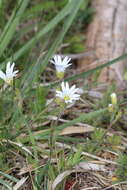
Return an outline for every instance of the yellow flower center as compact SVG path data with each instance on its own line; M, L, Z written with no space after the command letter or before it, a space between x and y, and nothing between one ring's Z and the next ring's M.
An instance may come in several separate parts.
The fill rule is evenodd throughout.
M66 95L65 97L64 95L64 100L66 101L70 100L70 97Z
M7 79L6 82L8 85L12 85L13 83L13 79Z

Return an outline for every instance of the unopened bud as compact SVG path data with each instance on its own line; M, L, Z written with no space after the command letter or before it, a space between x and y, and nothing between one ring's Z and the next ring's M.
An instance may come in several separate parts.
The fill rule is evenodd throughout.
M116 93L113 93L109 96L111 96L111 102L113 105L117 105L117 97Z
M109 104L108 107L109 112L113 112L114 110L113 104Z

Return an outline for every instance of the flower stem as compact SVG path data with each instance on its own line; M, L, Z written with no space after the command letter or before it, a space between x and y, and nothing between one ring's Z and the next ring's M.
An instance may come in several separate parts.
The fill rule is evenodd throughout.
M51 159L53 155L53 152L55 144L55 135L54 134L55 130L55 126L57 126L59 120L63 114L64 112L64 110L60 110L59 114L57 118L58 119L54 121L54 119L51 123L51 127L50 132L49 142L50 152L50 156L49 159L51 163Z

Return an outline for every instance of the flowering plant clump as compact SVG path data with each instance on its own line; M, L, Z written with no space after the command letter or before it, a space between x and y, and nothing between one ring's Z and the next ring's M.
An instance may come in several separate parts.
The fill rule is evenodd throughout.
M4 72L0 70L0 78L4 80L7 84L11 85L13 81L13 78L17 76L18 70L14 71L13 72L15 64L14 62L11 66L11 64L12 63L8 62L6 67L6 71L4 74Z
M56 74L59 79L62 79L64 76L65 69L71 65L71 63L69 63L71 59L72 58L68 58L66 55L66 57L62 59L61 56L58 55L54 56L54 57L50 62L54 64L56 68Z
M69 86L68 82L64 83L63 81L61 84L61 90L56 90L56 97L58 97L67 104L69 103L73 103L73 101L78 100L79 100L80 96L80 95L76 93L79 91L79 88L76 88L76 87L74 84L70 89Z

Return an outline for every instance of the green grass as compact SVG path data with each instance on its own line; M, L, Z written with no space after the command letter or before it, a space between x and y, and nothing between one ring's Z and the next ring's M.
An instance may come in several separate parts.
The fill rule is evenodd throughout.
M124 138L126 138L126 132L122 129L126 124L123 116L126 116L126 108L122 106L126 102L126 98L122 100L121 95L127 93L122 91L118 100L118 104L112 113L108 111L108 104L111 103L110 94L116 90L116 86L109 87L105 93L102 99L91 98L85 91L90 89L86 86L80 100L72 107L64 110L60 119L64 119L64 121L54 121L54 117L58 117L61 113L61 109L54 100L55 96L55 89L59 86L61 81L56 81L55 71L51 64L49 65L51 57L56 53L76 53L84 51L82 39L83 26L86 26L90 22L94 12L90 6L90 1L78 0L70 0L72 1L62 0L57 3L56 0L45 1L42 4L41 0L34 1L24 0L18 0L14 2L12 0L6 1L0 0L0 56L0 69L5 70L7 61L16 62L16 68L20 71L18 75L15 79L13 87L5 85L4 81L0 80L0 160L0 189L7 190L17 190L24 184L35 190L49 190L51 184L54 184L55 179L60 176L60 180L54 189L60 190L66 187L67 180L74 177L70 174L77 172L75 166L82 162L89 162L101 158L104 162L103 151L109 151L114 152L113 162L118 166L114 173L118 181L125 180L122 174L126 169L126 156L121 156L125 147L123 143L123 139L119 134L114 134L113 131L125 132ZM83 82L90 74L95 73L103 68L127 58L127 53L117 58L94 69L79 74L69 75L63 80L79 84L79 80ZM89 125L89 130L85 133L82 128L85 124ZM66 48L61 47L66 43L71 44ZM80 131L73 133L76 130L74 126L79 127ZM60 134L67 129L68 135ZM52 102L47 105L47 101L53 98ZM61 174L65 171L65 175L62 179ZM53 141L51 144L51 134L53 137ZM109 135L108 132L112 133L113 137ZM68 128L72 126L71 131Z

